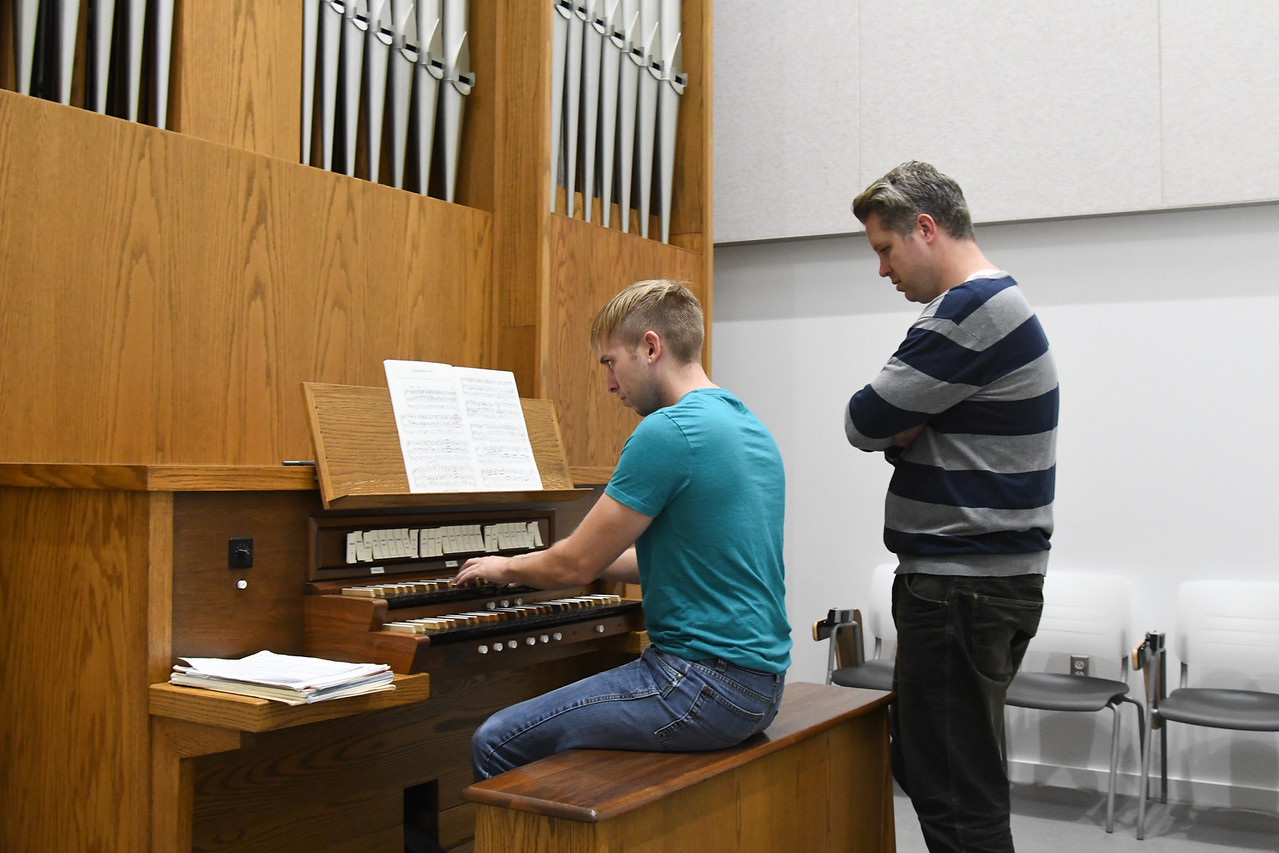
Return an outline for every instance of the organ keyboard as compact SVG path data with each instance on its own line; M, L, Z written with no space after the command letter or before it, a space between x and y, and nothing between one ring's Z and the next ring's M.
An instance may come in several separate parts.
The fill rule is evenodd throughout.
M304 605L304 629L307 654L329 658L389 663L395 672L410 673L456 666L482 669L521 666L592 650L585 644L613 638L625 638L644 629L641 603L612 594L601 583L565 590L545 590L488 584L453 586L450 580L468 557L488 554L511 555L543 549L554 540L554 514L546 510L471 511L459 516L387 517L384 524L370 525L370 516L312 518L309 576Z

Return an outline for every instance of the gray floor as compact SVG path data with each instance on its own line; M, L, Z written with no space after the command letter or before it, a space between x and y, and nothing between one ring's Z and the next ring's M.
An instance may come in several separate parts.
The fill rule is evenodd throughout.
M1090 853L1094 851L1131 851L1135 853L1222 853L1226 851L1269 851L1279 853L1279 814L1220 808L1199 808L1184 804L1152 802L1148 807L1146 839L1136 840L1137 799L1130 797L1117 797L1114 833L1105 833L1105 795L1096 792L1032 785L1014 785L1012 791L1012 822L1014 842L1021 853ZM898 853L927 853L911 803L896 790L895 809Z

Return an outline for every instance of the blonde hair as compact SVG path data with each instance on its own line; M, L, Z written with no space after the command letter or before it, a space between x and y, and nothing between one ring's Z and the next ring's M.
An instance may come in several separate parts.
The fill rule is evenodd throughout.
M638 345L648 330L657 332L666 347L679 363L687 363L699 360L704 337L704 316L700 303L685 282L670 280L644 280L632 284L617 294L596 314L591 327L591 342L597 353L609 340L631 348Z

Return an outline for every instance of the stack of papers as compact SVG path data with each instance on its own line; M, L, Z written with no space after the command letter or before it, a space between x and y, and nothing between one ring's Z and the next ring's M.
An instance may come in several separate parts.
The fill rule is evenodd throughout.
M351 663L308 657L275 654L265 650L238 660L211 658L179 658L185 663L173 666L170 683L278 701L294 705L394 689L390 668L387 664Z

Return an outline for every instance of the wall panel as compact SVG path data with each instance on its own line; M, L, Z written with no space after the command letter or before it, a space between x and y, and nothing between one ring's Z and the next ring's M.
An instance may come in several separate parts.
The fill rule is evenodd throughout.
M1170 205L1194 205L1279 198L1279 159L1276 155L1279 121L1279 13L1273 5L1227 0L1210 4L1160 4L1164 202Z
M851 231L849 206L859 175L858 13L854 0L833 3L810 0L786 4L757 0L719 4L716 10L714 137L715 241L735 241Z
M983 3L862 4L861 11L860 177L847 198L903 160L922 159L933 163L962 183L975 217L987 221L1098 213L1160 206L1159 73L1157 5L1152 1L1118 5L1095 1L1045 6L1000 0ZM859 230L855 218L847 217L844 230Z
M1093 0L1061 6L995 2L815 0L785 6L751 0L718 8L716 167L717 243L859 232L848 205L862 187L905 159L927 159L960 180L977 221L1031 220L1279 199L1279 163L1272 155L1279 129L1279 62L1271 49L1279 32L1279 7L1266 3L1182 4L1143 0L1122 5Z

